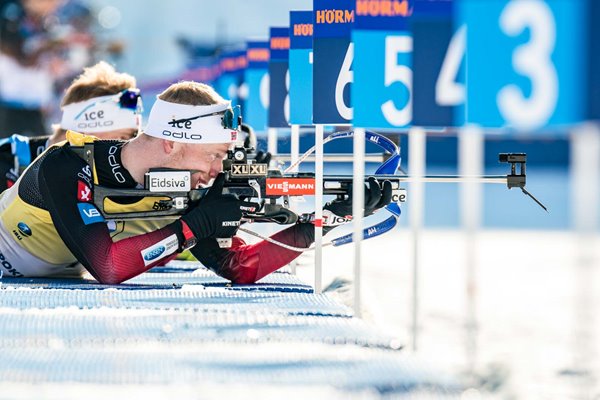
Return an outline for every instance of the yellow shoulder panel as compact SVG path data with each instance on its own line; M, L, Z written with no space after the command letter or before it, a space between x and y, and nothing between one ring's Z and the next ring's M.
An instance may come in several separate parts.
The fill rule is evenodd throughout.
M0 219L5 229L13 234L13 238L17 243L31 254L46 262L59 265L72 263L77 260L66 246L57 232L48 211L33 206L24 202L17 195L8 204L0 215Z
M66 137L68 142L73 146L82 146L86 143L92 143L97 140L100 140L96 137L91 135L87 135L83 134L70 130L69 129L66 133Z

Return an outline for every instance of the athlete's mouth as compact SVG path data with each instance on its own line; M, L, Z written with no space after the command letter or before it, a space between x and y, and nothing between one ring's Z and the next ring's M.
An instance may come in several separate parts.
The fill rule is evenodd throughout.
M195 187L197 188L206 187L210 181L210 180L205 179L201 174L196 180L196 184Z

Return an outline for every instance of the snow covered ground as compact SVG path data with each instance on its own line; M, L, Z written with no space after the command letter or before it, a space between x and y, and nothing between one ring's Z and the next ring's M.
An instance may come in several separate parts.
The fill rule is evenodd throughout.
M193 262L183 261L156 268L121 285L110 286L83 279L3 278L0 282L0 399L163 398L174 396L181 398L248 398L248 394L262 398L316 398L365 399L456 398L463 390L451 376L403 351L401 343L375 329L372 325L352 316L352 311L329 295L313 293L312 288L285 272L272 274L254 285L232 285Z
M461 375L464 384L474 388L464 394L464 398L494 397L505 399L600 399L600 237L584 238L568 232L496 230L483 230L471 240L459 230L425 230L420 236L419 298L417 355L430 364ZM410 349L412 340L412 236L409 230L404 229L363 243L362 291L364 320L375 324L379 330L395 336ZM352 306L352 245L324 249L324 287L331 285L330 292L348 305ZM308 253L301 260L298 273L305 282L313 282L313 270ZM467 285L468 249L473 251L474 266L473 285Z
M107 288L84 281L60 282L39 280L33 285L5 278L0 281L0 398L48 399L125 397L133 393L144 398L220 398L225 390L229 398L245 398L249 389L256 398L328 398L440 398L435 385L433 391L407 390L415 382L451 387L461 400L486 399L600 399L600 316L600 237L581 237L569 232L484 230L470 240L459 230L424 230L420 236L420 254L417 352L412 351L412 235L407 229L403 229L363 243L362 292L362 321L351 317L352 297L352 245L324 249L324 296L310 294L314 276L312 252L299 259L298 280L283 273L267 278L254 287L228 288L218 276L178 263L127 282L122 288ZM474 263L472 285L467 285L469 249Z

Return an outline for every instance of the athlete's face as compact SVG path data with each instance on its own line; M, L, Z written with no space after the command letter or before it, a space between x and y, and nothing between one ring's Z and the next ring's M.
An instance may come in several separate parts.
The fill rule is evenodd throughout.
M99 133L92 134L100 139L105 140L128 140L134 138L137 133L137 129L130 129L126 128L124 129L120 129Z
M196 187L200 185L206 185L220 173L223 169L223 161L227 156L227 151L233 146L229 143L217 144L184 144L178 143L180 149L172 154L170 165L171 168L184 169L192 171L192 187Z

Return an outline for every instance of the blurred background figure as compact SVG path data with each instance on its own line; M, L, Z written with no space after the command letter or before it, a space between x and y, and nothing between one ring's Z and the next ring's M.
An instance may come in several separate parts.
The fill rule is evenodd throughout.
M17 0L4 2L0 11L0 137L7 137L14 133L29 135L47 134L47 129L44 120L44 108L53 98L53 75L61 61L55 56L63 43L52 36L53 28L58 22L56 13L63 0Z
M98 40L101 35L94 9L86 2L62 0L1 0L0 5L0 137L6 137L16 133L28 136L35 135L45 135L50 131L48 122L60 117L59 103L65 89L73 79L84 67L92 65L100 60L116 61L123 51L123 43L119 40Z

